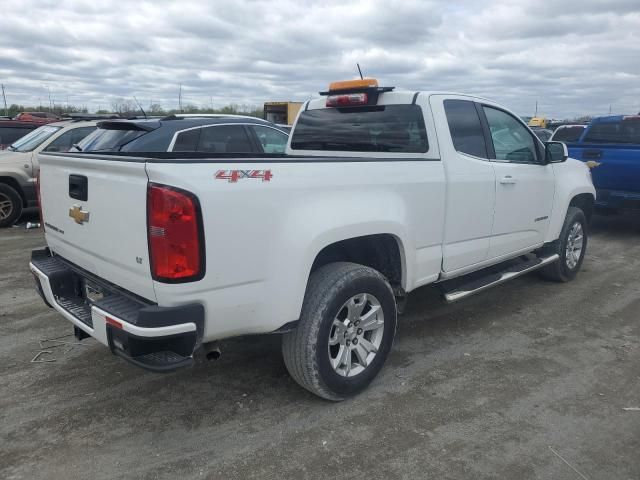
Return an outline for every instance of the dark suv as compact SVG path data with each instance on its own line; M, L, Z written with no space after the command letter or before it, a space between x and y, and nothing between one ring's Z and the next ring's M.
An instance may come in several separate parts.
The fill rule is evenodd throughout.
M39 127L48 123L59 121L61 119L56 115L45 112L22 112L12 118L8 117L3 117L0 121L0 150L4 150L19 139Z
M252 154L275 153L284 153L288 138L288 134L275 124L258 118L232 115L174 115L162 118L106 121L98 123L98 129L79 143L75 149L84 152L190 152L213 153L247 153Z

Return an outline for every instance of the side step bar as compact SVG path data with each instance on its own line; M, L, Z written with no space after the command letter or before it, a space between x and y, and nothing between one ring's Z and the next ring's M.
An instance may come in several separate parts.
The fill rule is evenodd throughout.
M488 275L461 285L453 290L444 293L445 300L449 303L457 301L470 296L487 289L503 283L543 267L559 260L559 254L554 254L547 257L535 258L500 271L488 274Z

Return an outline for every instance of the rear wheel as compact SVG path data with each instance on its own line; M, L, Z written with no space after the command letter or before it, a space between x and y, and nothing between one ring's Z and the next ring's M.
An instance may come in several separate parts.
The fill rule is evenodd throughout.
M587 222L584 213L581 209L574 207L569 207L559 239L553 245L545 250L545 254L550 254L557 253L560 257L559 261L549 265L540 270L540 274L547 279L560 282L566 282L572 280L577 274L581 267L586 252L587 242Z
M8 227L14 224L16 220L21 216L23 207L22 199L16 190L5 184L0 184L0 228Z
M358 393L367 387L383 366L392 344L396 327L396 308L394 294L388 282L379 272L368 267L352 263L340 262L323 266L311 275L304 301L300 320L297 329L284 335L283 342L283 354L286 366L292 376L299 384L313 393L329 400L338 401Z

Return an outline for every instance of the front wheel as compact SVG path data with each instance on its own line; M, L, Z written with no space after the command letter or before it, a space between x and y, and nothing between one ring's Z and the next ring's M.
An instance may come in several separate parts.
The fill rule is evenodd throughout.
M21 216L23 207L22 199L19 193L14 189L8 185L0 183L0 228L8 227L14 224L16 220Z
M300 320L296 329L283 337L283 356L288 371L299 384L313 393L328 400L338 401L358 393L367 387L383 366L394 339L396 327L396 308L394 294L387 280L376 270L357 264L342 262L325 265L311 275L305 296Z
M582 265L586 251L587 245L587 222L584 213L581 209L574 207L569 207L559 239L550 247L545 250L546 255L556 253L560 256L559 261L549 265L540 270L540 274L547 279L560 282L567 282L575 278Z

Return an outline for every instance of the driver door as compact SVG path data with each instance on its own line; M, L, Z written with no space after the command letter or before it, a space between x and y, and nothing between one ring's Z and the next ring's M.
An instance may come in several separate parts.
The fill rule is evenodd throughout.
M505 257L536 248L543 243L549 224L555 190L555 182L553 168L544 161L543 151L539 141L522 122L510 113L495 107L483 105L482 110L491 138L489 149L490 161L494 164L496 197L493 224L488 259Z

